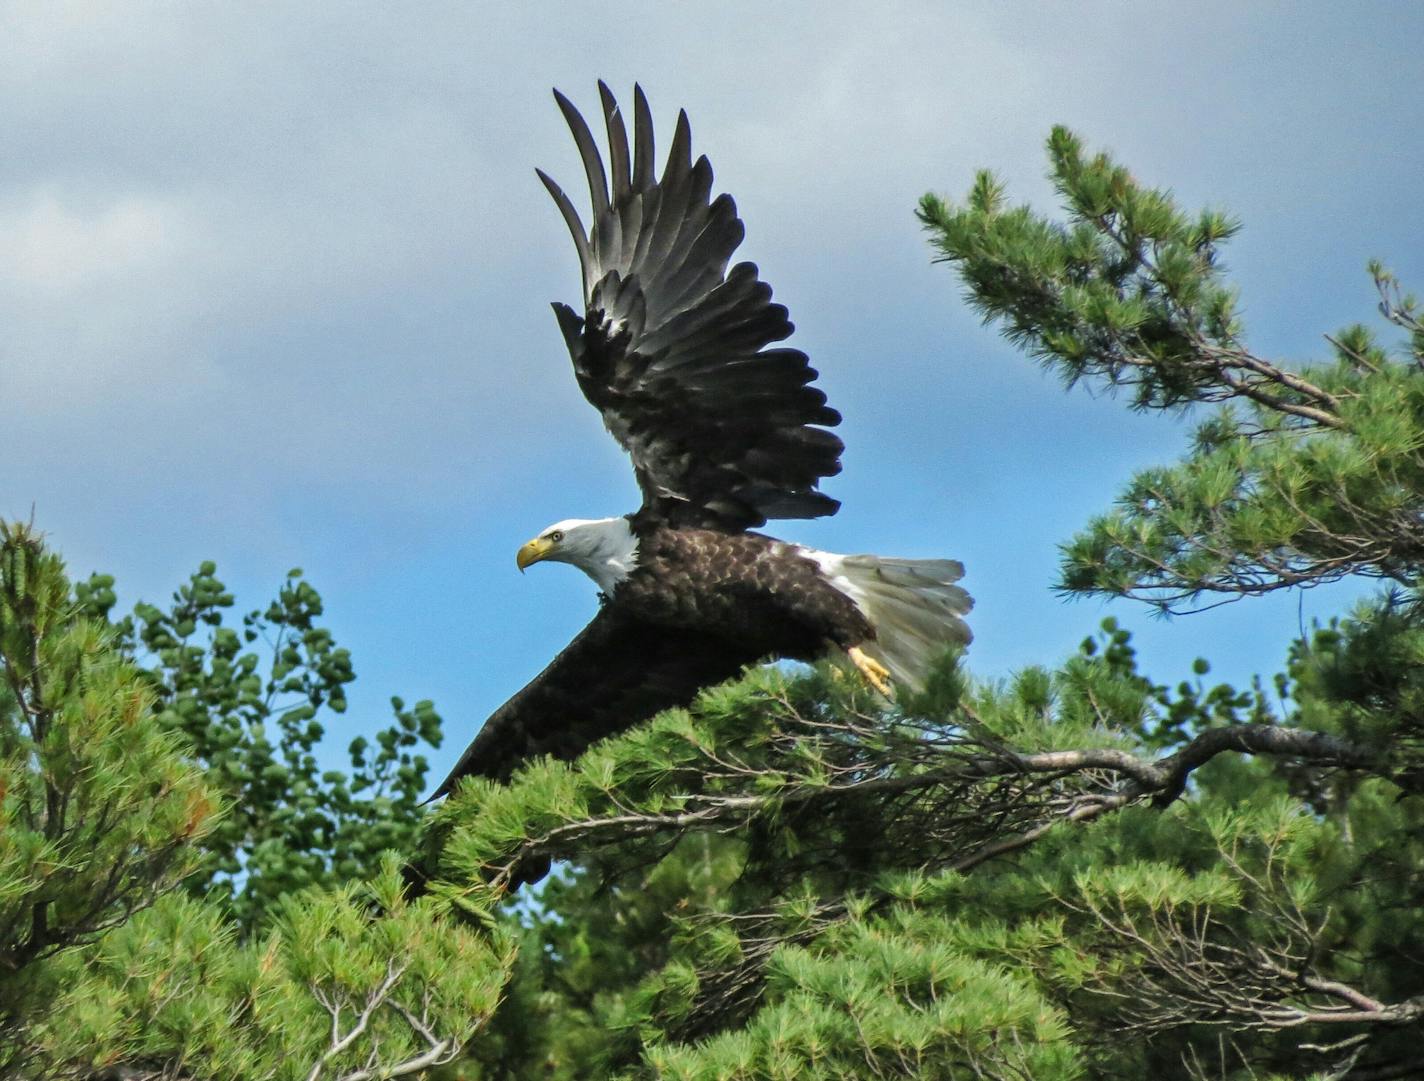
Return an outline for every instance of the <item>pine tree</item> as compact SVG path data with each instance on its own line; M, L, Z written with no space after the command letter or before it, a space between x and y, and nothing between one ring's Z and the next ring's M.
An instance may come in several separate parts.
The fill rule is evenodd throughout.
M133 670L116 662L99 627L70 617L69 589L59 559L47 552L27 526L0 523L0 669L5 677L0 706L0 970L0 1071L25 1068L35 1048L25 1035L59 990L50 960L77 947L88 946L175 885L194 864L198 851L191 842L211 829L217 810L217 796L184 758L178 741L152 720L147 690Z

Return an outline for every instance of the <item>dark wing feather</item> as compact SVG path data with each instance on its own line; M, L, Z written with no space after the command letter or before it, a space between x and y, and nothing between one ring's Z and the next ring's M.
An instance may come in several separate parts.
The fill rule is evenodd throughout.
M839 503L815 489L821 479L838 473L842 441L825 429L841 419L811 383L817 374L800 350L766 347L791 335L792 325L751 262L727 267L745 232L730 195L712 197L712 168L704 156L693 162L687 116L680 113L663 175L654 176L652 119L642 90L635 87L632 151L623 115L605 84L598 85L610 148L607 171L587 122L561 93L554 94L575 138L590 189L593 223L587 234L573 204L556 183L539 172L573 235L583 274L584 313L554 304L580 387L630 457L645 501L639 515L679 526L743 529L759 527L769 518L808 518L834 513Z
M665 709L689 704L701 688L730 678L758 657L742 654L723 640L691 630L649 626L606 606L539 675L492 714L431 799L448 794L460 779L473 775L504 781L527 759L546 754L565 760L575 758L594 742L627 729Z

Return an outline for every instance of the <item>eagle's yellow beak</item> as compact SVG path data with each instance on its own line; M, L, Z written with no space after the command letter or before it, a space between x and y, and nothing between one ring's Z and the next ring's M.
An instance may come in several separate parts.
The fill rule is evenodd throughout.
M534 563L543 560L554 547L553 542L543 538L536 537L519 548L516 557L517 565L521 572Z

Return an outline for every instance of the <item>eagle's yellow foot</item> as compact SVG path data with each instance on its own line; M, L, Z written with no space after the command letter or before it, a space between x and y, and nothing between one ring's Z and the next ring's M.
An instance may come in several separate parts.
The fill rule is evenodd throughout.
M864 653L857 645L847 650L847 655L868 683L887 698L892 696L889 670L877 661Z

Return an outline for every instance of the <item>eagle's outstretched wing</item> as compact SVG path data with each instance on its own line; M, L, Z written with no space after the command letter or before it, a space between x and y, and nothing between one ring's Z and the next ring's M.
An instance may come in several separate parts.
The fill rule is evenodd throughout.
M689 704L701 688L728 679L759 658L739 652L728 641L692 630L650 626L621 614L613 607L605 607L540 674L491 715L449 775L428 799L447 795L461 778L473 775L504 781L527 759L546 754L568 761L598 740L631 727L665 709Z
M815 489L820 479L838 473L842 441L822 427L838 424L840 416L810 384L817 374L800 350L766 347L791 335L792 325L751 262L727 266L745 231L729 194L711 200L712 170L705 156L691 162L689 124L681 112L662 178L654 176L652 122L642 89L635 87L633 151L622 115L606 85L599 84L610 149L610 178L587 124L564 95L554 92L582 156L592 198L592 228L586 231L568 196L540 170L574 237L583 273L584 313L554 304L580 387L631 457L644 500L641 515L681 526L753 529L771 518L810 518L834 513L839 503Z

